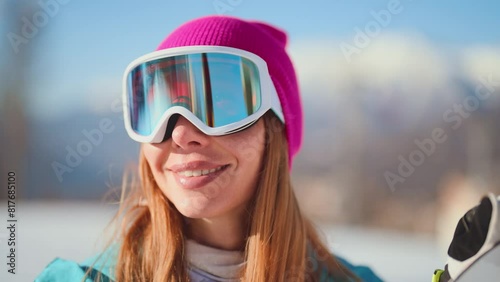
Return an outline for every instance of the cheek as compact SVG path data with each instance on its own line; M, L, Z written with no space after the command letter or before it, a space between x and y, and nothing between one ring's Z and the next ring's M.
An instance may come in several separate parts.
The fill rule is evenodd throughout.
M250 134L245 134L240 142L237 154L237 157L239 165L237 181L241 189L235 197L240 198L240 201L247 202L255 192L257 187L259 184L265 144L265 135L263 129L247 132Z
M168 155L168 150L165 149L166 144L162 143L161 146L149 144L145 144L141 147L145 158L149 165L157 183L159 184L164 183L164 167L166 159Z
M265 145L265 136L262 130L252 130L254 131L245 132L249 133L241 136L237 142L234 147L234 153L238 160L240 166L247 168L253 168L252 170L260 168L263 157Z
M245 131L242 131L241 134L236 135L227 142L225 147L230 149L230 153L237 159L237 168L234 172L234 179L238 180L241 184L245 183L246 190L251 188L248 186L255 186L258 180L262 164L265 147L265 134L262 122L254 126Z

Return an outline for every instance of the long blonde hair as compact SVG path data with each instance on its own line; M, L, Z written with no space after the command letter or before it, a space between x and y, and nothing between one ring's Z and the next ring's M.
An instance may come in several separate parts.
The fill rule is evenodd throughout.
M319 281L321 276L329 279L334 278L340 281L358 281L358 278L336 260L319 238L318 233L312 225L302 214L291 186L285 133L282 125L272 113L263 116L266 129L266 145L259 184L248 208L249 218L248 234L245 250L246 266L241 275L242 281L254 282L271 281ZM139 165L140 185L134 186L126 196L123 191L121 205L116 218L122 222L118 234L119 251L116 263L116 281L122 282L135 281L189 281L184 248L184 232L185 228L183 218L172 203L165 197L155 181L149 166L141 152Z

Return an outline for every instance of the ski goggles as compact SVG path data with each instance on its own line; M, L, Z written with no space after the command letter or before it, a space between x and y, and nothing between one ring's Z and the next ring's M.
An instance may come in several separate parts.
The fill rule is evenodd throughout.
M264 60L255 54L235 48L216 46L188 46L156 51L134 60L126 69L123 81L123 98L125 125L127 132L133 140L144 143L159 143L166 139L167 126L172 126L169 122L173 116L182 115L205 134L213 136L227 135L245 129L254 123L270 109L284 124L284 119L280 102L275 88Z

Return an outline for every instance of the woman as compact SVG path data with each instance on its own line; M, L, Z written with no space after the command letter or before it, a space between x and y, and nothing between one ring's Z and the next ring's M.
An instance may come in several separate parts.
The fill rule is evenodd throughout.
M228 17L204 17L187 23L178 28L159 45L157 51L135 60L126 70L124 82L125 125L131 138L142 143L139 168L140 180L123 199L119 212L122 227L116 240L103 254L80 265L60 259L53 261L39 277L39 281L56 281L65 273L73 273L72 279L131 281L380 281L367 267L356 267L330 254L311 224L301 213L291 186L289 170L302 141L302 109L294 69L285 49L287 38L285 33L267 24Z

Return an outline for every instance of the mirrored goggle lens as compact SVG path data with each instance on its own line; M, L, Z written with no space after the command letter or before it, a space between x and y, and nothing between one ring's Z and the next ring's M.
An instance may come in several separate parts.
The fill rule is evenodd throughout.
M144 136L150 135L159 125L161 118L168 109L177 106L186 108L205 124L213 128L228 125L240 121L258 111L261 105L261 92L258 67L250 60L236 55L219 53L199 53L195 54L181 55L158 59L141 64L134 68L128 75L128 103L132 129L137 133Z

